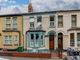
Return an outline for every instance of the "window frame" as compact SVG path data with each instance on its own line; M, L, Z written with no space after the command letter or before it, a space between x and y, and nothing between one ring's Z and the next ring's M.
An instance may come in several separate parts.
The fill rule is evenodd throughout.
M35 19L34 16L33 16L29 17L29 19L30 29L34 29L34 21ZM32 21L31 21L33 17L34 20Z
M76 27L77 25L77 15L71 15L71 27ZM74 17L75 17L75 18L74 19Z
M70 33L70 46L74 47L75 45L75 33Z
M58 28L63 28L63 15L58 15ZM62 19L61 20L61 18L62 18Z
M12 18L13 20L13 29L17 29L17 16L13 16Z
M54 28L55 26L55 19L54 15L50 15L50 28Z
M10 21L11 17L6 17L6 29L10 29L11 27L11 19Z

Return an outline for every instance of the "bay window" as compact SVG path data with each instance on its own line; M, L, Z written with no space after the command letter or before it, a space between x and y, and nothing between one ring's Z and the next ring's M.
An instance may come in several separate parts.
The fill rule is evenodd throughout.
M74 34L75 33L70 33L70 46L75 46Z
M28 47L39 47L37 48L42 47L43 47L44 43L44 38L43 40L44 36L44 33L42 32L28 32Z

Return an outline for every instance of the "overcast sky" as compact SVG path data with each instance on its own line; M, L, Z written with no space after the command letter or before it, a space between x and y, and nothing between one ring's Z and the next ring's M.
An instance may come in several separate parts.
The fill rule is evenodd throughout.
M80 7L80 0L30 0L30 2L31 2L33 6L34 12L38 12L43 11L41 12L48 11L61 10L65 9L69 10L67 9L79 9ZM0 14L4 14L15 13L20 13L27 12L27 7L29 3L29 0L0 0Z

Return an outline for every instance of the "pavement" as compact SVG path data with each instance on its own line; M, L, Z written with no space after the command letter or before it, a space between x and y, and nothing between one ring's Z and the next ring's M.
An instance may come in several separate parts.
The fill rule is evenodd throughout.
M58 56L58 54L54 53L52 53L52 58L51 59L49 58L29 58L25 57L27 58L21 57L17 57L5 56L0 56L0 60L62 60L64 59L60 59ZM62 56L63 58L67 56L67 53L65 52L63 52ZM67 58L70 59L70 57Z
M61 60L63 59L56 58L52 59L48 58L28 58L18 57L14 57L4 56L0 56L1 59L0 60Z

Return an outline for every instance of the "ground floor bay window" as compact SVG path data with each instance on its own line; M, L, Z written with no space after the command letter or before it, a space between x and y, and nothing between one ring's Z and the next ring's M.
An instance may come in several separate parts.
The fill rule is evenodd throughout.
M38 31L40 30L36 31L28 31L27 34L27 47L30 48L31 48L32 52L38 52L40 48L43 48L45 44L44 41L44 36L45 32L43 31Z
M80 32L75 32L73 33L74 32L70 33L70 47L79 48L80 50L79 46L80 48Z

